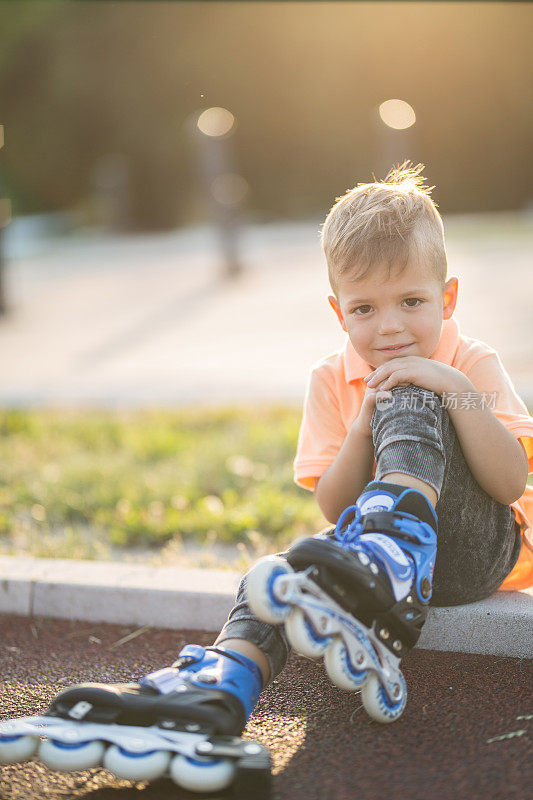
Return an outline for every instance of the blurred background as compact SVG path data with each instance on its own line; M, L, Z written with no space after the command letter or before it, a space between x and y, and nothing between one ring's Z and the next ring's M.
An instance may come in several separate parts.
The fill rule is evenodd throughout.
M343 345L343 335L328 305L326 269L319 242L320 225L336 198L357 183L378 179L406 159L422 164L445 222L450 273L461 277L457 316L464 332L497 347L516 386L528 404L533 404L531 324L533 216L531 149L533 130L531 47L533 7L521 3L105 2L0 2L0 403L6 472L0 495L0 528L6 547L90 557L103 551L66 544L65 533L106 528L113 546L175 541L177 528L205 543L232 535L245 548L270 530L271 541L319 523L311 498L292 486L291 464L310 364ZM146 468L163 465L168 486L163 492L161 475L147 489ZM124 481L108 473L113 447ZM188 433L201 429L209 435L201 448ZM280 495L266 497L278 478ZM176 478L176 453L184 471ZM132 476L142 462L144 475Z

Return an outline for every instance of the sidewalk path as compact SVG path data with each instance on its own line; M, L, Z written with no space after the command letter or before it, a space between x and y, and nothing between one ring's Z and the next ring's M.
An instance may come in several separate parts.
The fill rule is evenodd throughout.
M386 727L370 720L362 708L358 693L343 692L330 684L321 665L291 654L287 667L262 695L244 736L258 740L269 747L273 758L274 800L380 800L396 798L455 800L466 798L489 800L524 800L530 787L531 734L531 662L519 659L413 650L402 663L410 697L401 720ZM2 678L0 720L42 712L54 695L75 681L129 681L172 662L185 643L211 644L213 635L197 631L148 630L121 645L116 643L135 630L127 627L0 616L0 667ZM0 767L0 800L61 800L72 797L87 800L201 800L214 799L213 795L194 795L180 790L167 779L149 785L120 781L101 768L70 774L51 772L37 762L24 764Z
M233 605L241 574L227 570L156 567L140 564L2 556L0 560L0 613L112 623L178 628L186 621L188 626L200 630L220 630ZM528 658L533 657L533 589L522 592L499 592L481 601L462 606L431 608L418 644L420 648Z
M301 403L311 363L341 347L345 339L326 300L329 289L319 241L319 223L253 225L244 229L241 245L246 273L234 283L221 280L214 236L208 229L198 229L153 236L108 237L80 236L51 240L39 252L13 257L7 267L7 292L12 312L0 322L0 405L93 404L145 405L270 401ZM533 218L529 215L498 214L447 219L449 273L461 276L461 292L456 315L464 332L497 348L522 397L533 406L533 349L531 323Z

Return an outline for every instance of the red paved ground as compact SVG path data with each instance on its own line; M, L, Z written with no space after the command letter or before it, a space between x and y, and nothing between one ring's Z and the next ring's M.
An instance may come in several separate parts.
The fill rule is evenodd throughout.
M263 695L245 733L270 747L274 762L274 800L388 800L394 798L453 800L482 798L486 800L525 800L531 788L532 662L517 659L413 650L404 661L404 671L411 696L402 719L387 727L371 721L360 706L359 696L331 687L322 666L293 655L286 669ZM116 648L113 644L136 629L128 627L0 616L0 715L2 719L42 712L51 698L67 684L84 680L125 681L172 662L181 646L187 642L210 643L214 636L200 632L151 630ZM200 797L181 790L167 779L149 785L120 781L101 768L73 774L52 773L35 761L28 764L0 767L0 800L63 800L74 797L95 800L161 799L188 800Z

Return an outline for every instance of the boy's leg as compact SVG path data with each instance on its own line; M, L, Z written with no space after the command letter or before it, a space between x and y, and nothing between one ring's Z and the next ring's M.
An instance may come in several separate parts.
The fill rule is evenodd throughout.
M438 495L430 485L415 477L401 472L396 472L392 473L389 473L382 479L388 482L397 484L412 488L424 494L433 507L435 508L438 499Z
M470 471L451 420L437 395L419 387L395 387L392 391L392 403L377 407L372 418L377 480L408 485L406 476L412 476L431 490L424 492L432 502L431 489L437 498L435 506L438 522L437 556L434 575L432 605L451 605L471 602L484 598L497 590L516 562L520 548L520 531L511 508L496 501L481 488Z
M451 605L472 602L488 596L497 590L516 562L520 548L520 532L511 508L496 501L481 488L473 476L464 457L451 420L436 394L416 386L396 387L392 390L393 402L376 408L372 418L373 439L377 466L375 480L409 486L423 492L435 508L438 519L437 555L433 584L432 605ZM246 604L246 575L239 588L236 604L216 641L250 656L264 667L265 685L282 670L290 649L282 626L272 626L257 619Z
M263 686L266 686L270 680L270 664L264 652L255 644L244 639L224 639L224 648L232 649L254 660L260 668L263 676Z
M247 574L240 583L235 604L231 611L228 619L215 641L215 646L223 646L240 652L254 660L262 670L265 686L282 670L286 662L290 648L284 630L283 626L273 626L265 622L260 621L253 613L247 604L246 595Z
M247 575L245 575L239 587L235 604L231 611L228 619L215 642L215 646L224 646L235 650L255 660L261 668L264 678L264 686L282 670L286 662L290 648L283 626L273 626L256 618L248 605L246 595ZM432 485L424 480L427 476L425 471L421 471L422 479L412 475L398 472L396 481L392 475L386 480L415 488L423 492L434 506L438 496ZM383 420L379 427L377 418L373 417L373 426L379 431L381 439L384 431L391 428L392 414L389 419ZM389 452L387 464L395 462ZM421 437L420 433L416 431L416 438ZM326 532L331 533L333 528ZM402 464L398 462L400 468Z

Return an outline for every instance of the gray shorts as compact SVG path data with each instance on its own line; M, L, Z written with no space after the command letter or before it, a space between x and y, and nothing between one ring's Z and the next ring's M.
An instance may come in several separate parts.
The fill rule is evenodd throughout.
M399 472L415 476L432 486L437 494L438 540L431 606L456 605L473 602L489 596L498 589L517 561L521 545L520 528L510 507L495 500L480 487L468 467L451 420L437 395L418 386L393 388L391 402L375 409L372 419L372 427L377 480L392 472ZM235 605L217 640L217 645L230 638L246 639L257 645L266 654L271 670L271 679L281 671L287 659L289 648L282 626L272 626L257 619L246 604L246 575L240 584Z

